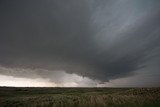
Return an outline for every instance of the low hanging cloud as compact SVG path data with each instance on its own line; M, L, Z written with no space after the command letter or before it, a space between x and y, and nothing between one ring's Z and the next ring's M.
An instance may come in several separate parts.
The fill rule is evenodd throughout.
M9 75L17 77L34 78L47 78L53 81L59 82L64 77L63 73L70 74L75 74L81 77L89 78L93 80L105 82L112 80L135 75L135 72L143 70L150 71L151 74L159 70L160 56L160 6L160 2L156 0L136 0L132 1L128 0L104 0L100 1L92 0L89 1L83 0L74 1L76 0L28 0L26 1L22 0L10 1L2 0L0 3L0 14L1 12L0 24L0 74L5 75Z
M24 86L22 87L31 86L39 86L44 87L42 86L49 87L85 87L85 86L89 87L93 87L97 86L98 82L99 83L101 82L97 80L93 80L89 78L80 76L76 74L69 74L64 71L51 71L43 69L35 69L13 68L7 68L0 66L0 70L2 75L0 75L0 82L1 86ZM25 81L25 85L24 83Z

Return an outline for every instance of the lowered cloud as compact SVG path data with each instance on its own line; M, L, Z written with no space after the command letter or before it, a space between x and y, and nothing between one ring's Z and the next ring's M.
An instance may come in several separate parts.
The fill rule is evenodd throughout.
M42 86L49 87L85 87L85 86L89 87L93 87L98 86L96 85L100 83L101 82L97 80L93 80L89 78L80 76L76 74L69 74L64 71L50 71L43 69L33 69L15 68L6 68L1 66L0 69L2 75L0 75L0 82L1 86L21 86L25 87L28 86L32 86L34 87L39 86L44 87ZM25 81L25 85L24 83Z

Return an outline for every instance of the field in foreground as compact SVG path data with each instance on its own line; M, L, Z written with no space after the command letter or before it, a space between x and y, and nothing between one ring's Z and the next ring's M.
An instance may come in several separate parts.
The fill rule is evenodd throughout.
M160 88L24 88L4 87L0 87L0 107L160 107Z

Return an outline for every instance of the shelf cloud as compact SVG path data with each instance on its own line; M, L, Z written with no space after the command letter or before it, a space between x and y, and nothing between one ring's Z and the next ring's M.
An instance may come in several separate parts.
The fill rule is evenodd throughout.
M13 1L9 0L0 0L0 15L1 13L0 22L0 74L10 76L21 78L27 78L31 79L42 78L48 79L55 83L63 83L62 78L67 75L66 81L70 77L75 81L68 81L72 83L77 80L73 79L77 76L83 80L76 82L76 84L83 84L79 86L84 86L90 83L93 86L101 82L105 84L115 80L131 77L131 81L134 85L132 86L139 86L142 84L136 84L136 79L139 78L147 86L156 86L160 85L160 80L155 75L160 75L160 41L160 1L156 0L136 0L132 1L128 0L103 0L99 1L93 0L50 0L17 0ZM133 78L135 75L139 75L137 77ZM120 80L117 84L121 84ZM82 83L86 82L86 84Z

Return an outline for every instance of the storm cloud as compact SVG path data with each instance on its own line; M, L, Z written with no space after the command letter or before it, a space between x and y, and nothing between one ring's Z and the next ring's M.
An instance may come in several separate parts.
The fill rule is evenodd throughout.
M57 79L62 79L64 75L60 75L64 73L64 72L68 74L74 74L103 82L107 82L111 80L132 76L139 72L154 74L160 75L160 41L160 1L156 0L133 0L135 1L127 0L102 0L100 1L92 0L22 0L0 0L0 15L1 13L0 22L0 74L17 77L34 78L49 78L51 81L62 82ZM153 83L160 83L159 79L150 82Z

